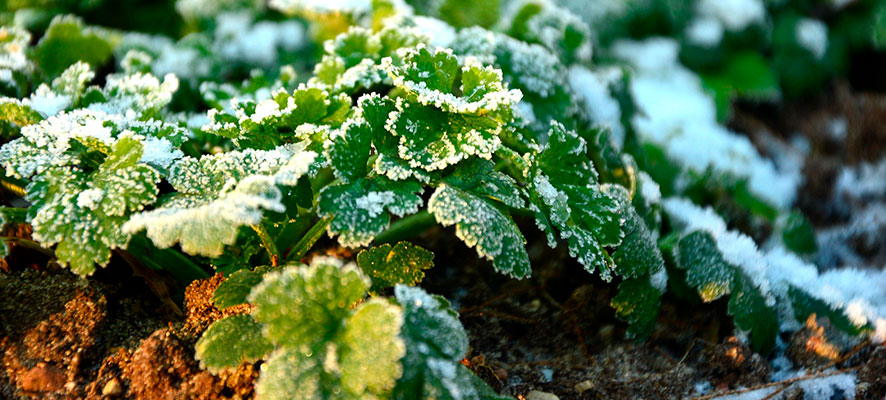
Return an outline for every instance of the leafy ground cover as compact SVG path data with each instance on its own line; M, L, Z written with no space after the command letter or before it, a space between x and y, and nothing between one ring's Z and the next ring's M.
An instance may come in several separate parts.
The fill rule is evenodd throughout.
M142 24L137 17L115 18L117 5L96 3L12 4L2 14L0 153L4 320L2 394L11 398L482 398L824 398L882 398L886 303L883 133L882 79L866 64L882 56L884 3L873 1L820 5L753 1L602 4L597 15L570 1L436 2L182 1L145 5L143 17L174 15L166 24Z

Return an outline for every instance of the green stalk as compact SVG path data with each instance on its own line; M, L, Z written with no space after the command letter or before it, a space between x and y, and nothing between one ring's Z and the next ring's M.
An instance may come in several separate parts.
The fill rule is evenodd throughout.
M19 197L25 198L27 192L25 188L21 185L10 180L6 179L0 178L0 187L10 192Z
M324 234L327 227L331 222L334 217L330 215L320 219L312 226L292 249L286 258L287 261L297 261L304 257L306 254L320 238Z
M53 250L46 248L42 246L38 243L34 241L26 239L16 237L12 237L0 236L0 240L4 241L8 243L12 244L37 251L53 259L56 259L56 256Z
M433 215L426 210L424 210L396 221L384 232L375 237L374 243L379 244L390 243L414 237L431 227L437 224Z
M271 236L262 222L251 226L258 236L261 241L263 246L267 252L271 263L275 267L279 265L280 256L276 244Z

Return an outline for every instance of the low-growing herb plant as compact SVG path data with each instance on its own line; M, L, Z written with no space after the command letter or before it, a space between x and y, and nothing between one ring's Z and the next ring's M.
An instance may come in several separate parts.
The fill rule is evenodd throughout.
M28 222L34 229L32 247L52 248L57 262L86 277L118 255L133 267L166 271L184 284L219 271L227 276L212 298L218 309L247 304L251 311L214 322L197 344L197 358L211 371L264 360L256 391L261 398L499 398L489 387L458 362L468 353L468 339L448 301L414 287L433 264L433 253L406 242L435 224L445 228L500 273L522 280L533 274L526 237L538 231L550 247L563 246L585 271L619 286L611 302L617 317L628 323L627 336L641 340L653 333L663 292L706 302L724 299L739 331L748 334L753 349L768 353L779 334L815 312L851 334L864 334L886 321L875 313L845 315L848 298L817 292L829 278L795 255L815 252L815 234L801 213L790 210L796 185L740 137L717 124L715 104L696 75L678 63L679 45L670 39L613 43L594 59L595 30L569 9L541 0L515 1L507 12L480 15L458 11L455 0L407 7L392 1L356 1L343 5L310 0L274 0L267 9L255 2L183 0L176 3L193 33L178 40L90 27L74 16L55 16L35 46L24 28L2 28L0 124L2 187L27 201L26 207L0 209L0 222ZM324 234L345 248L362 249L353 265L316 256L309 266L299 264ZM774 248L762 252L751 238L726 224L747 219L775 230ZM723 217L705 205L727 205ZM661 99L670 89L686 98Z

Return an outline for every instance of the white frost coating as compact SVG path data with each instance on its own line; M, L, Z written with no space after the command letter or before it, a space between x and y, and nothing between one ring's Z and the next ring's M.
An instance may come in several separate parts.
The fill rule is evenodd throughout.
M687 28L685 33L688 40L693 44L704 47L709 48L717 47L722 40L724 33L724 28L722 23L717 19L713 17L700 17L693 20Z
M361 197L356 200L356 204L358 208L366 210L369 214L373 218L379 215L384 211L384 207L389 205L395 203L396 199L395 194L390 191L386 191L382 192L370 192L364 196Z
M801 380L798 385L803 391L806 399L829 399L840 393L847 399L853 399L856 392L856 374L850 372L822 377L805 380Z
M701 0L698 4L698 13L705 16L709 16L717 18L728 29L732 31L739 31L744 29L754 23L763 23L767 14L762 0Z
M189 254L216 257L222 254L223 246L235 243L239 226L258 224L261 220L264 209L282 213L286 207L281 203L282 195L271 177L254 175L242 180L233 191L221 194L216 200L209 201L201 205L169 206L134 215L121 227L124 233L133 234L143 230L158 248L167 248L179 242L183 251Z
M456 38L456 30L451 26L445 22L436 18L424 16L414 16L413 20L420 31L431 38L431 43L433 46L446 47L450 47Z
M864 162L860 163L857 168L849 168L845 167L838 176L835 186L835 192L839 200L843 197L853 200L862 200L877 197L886 196L886 157L875 164Z
M269 7L285 13L296 13L300 12L319 13L341 12L346 13L362 13L371 11L371 0L270 0Z
M151 136L147 136L142 141L144 148L140 162L146 163L164 168L168 168L174 161L183 157L184 155L182 151L174 147L170 141L164 138L158 138Z
M620 148L623 144L625 136L624 128L621 122L621 111L618 101L611 96L609 89L611 83L621 78L622 74L620 69L614 68L602 69L593 72L581 65L573 65L568 72L568 81L572 90L584 103L585 109L594 122L610 129L613 139Z
M638 175L640 184L641 193L646 203L647 207L661 203L661 195L660 186L644 171L640 171Z
M665 268L661 268L650 276L650 284L657 289L662 293L666 292L667 286L668 276Z
M679 49L677 42L666 38L653 38L643 42L627 41L616 42L613 47L614 54L634 65L637 70L633 77L630 88L638 106L644 112L636 115L632 121L640 137L661 147L670 159L687 170L702 173L708 168L739 178L747 178L749 190L760 198L781 209L786 209L793 203L798 185L802 176L798 170L778 171L773 162L761 156L747 137L733 133L717 123L715 102L704 90L698 76L679 64L677 57Z
M28 98L23 100L22 103L29 106L39 113L44 117L53 116L72 105L72 96L57 93L49 88L47 84L41 84L33 94Z
M305 42L305 32L301 25L294 21L277 22L263 21L252 24L252 15L248 11L238 13L222 13L217 18L217 26L215 31L217 48L222 59L233 61L239 61L268 66L272 65L277 61L278 49L290 51L295 50Z
M126 75L112 74L107 76L105 87L103 91L107 101L103 103L93 103L87 109L124 115L132 111L142 111L161 108L170 103L174 94L178 89L180 83L174 74L166 74L161 82L156 76L149 74L139 73Z
M101 189L93 188L91 189L87 189L83 191L78 195L77 200L77 206L82 208L95 209L104 196L104 193Z
M863 270L852 268L835 269L819 274L817 267L803 261L782 247L776 247L764 254L758 250L750 238L734 231L727 230L725 222L711 209L698 207L688 200L679 198L668 198L663 201L663 208L675 223L685 231L702 230L711 234L717 242L718 249L726 260L744 271L769 300L775 298L779 299L779 308L783 330L792 330L800 327L799 322L795 322L788 295L789 286L794 286L838 309L842 309L852 321L862 324L870 323L874 328L871 338L877 344L886 340L886 271Z
M810 18L802 18L797 23L795 27L795 36L798 44L810 52L815 58L820 60L824 57L828 47L828 28L822 21Z

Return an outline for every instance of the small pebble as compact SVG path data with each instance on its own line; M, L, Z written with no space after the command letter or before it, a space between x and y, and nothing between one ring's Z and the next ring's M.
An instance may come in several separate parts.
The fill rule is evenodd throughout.
M559 400L559 397L553 394L545 392L537 391L533 390L528 393L525 397L526 400Z
M595 386L593 382L590 380L584 380L584 381L577 383L574 388L578 393L581 393L591 389Z
M117 378L113 378L103 387L102 394L104 396L116 396L122 393L122 386L120 382Z

